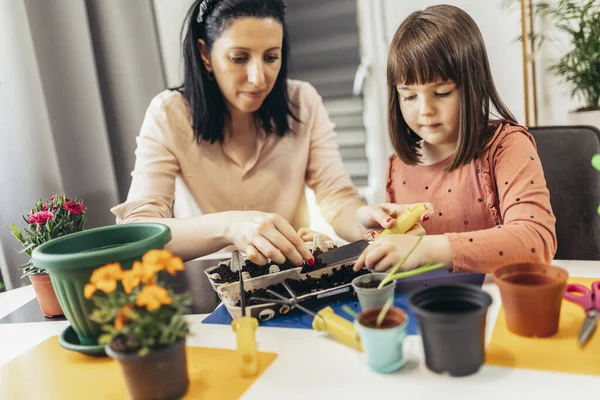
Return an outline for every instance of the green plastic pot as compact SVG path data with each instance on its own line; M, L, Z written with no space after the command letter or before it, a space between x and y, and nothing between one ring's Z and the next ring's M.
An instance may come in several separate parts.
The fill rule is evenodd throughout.
M83 289L95 269L109 263L119 262L123 269L130 269L134 261L141 260L143 254L152 249L162 249L171 239L170 229L166 225L155 223L135 223L102 227L83 231L51 240L37 247L32 254L33 265L47 270L64 313L83 345L97 345L97 340L102 328L88 318L93 310L93 302L84 298Z

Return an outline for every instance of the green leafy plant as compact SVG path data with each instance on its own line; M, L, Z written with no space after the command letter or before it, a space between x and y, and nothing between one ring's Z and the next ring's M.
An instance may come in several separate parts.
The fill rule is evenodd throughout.
M555 63L548 69L555 75L571 87L571 97L577 97L583 101L585 105L577 111L585 111L600 110L600 2L596 0L559 0L555 5L545 2L539 2L535 4L534 13L543 17L548 17L553 23L554 27L568 37L570 49ZM534 38L536 45L541 45L551 37L544 35L536 34ZM519 0L505 0L501 3L506 8L519 4Z
M345 312L354 318L359 320L359 322L365 326L371 327L379 329L385 319L385 317L392 306L394 300L391 296L386 302L380 311L376 320L374 323L363 318L347 305L343 305L342 308Z
M50 240L82 230L87 220L86 214L87 208L80 199L70 199L63 195L61 196L52 196L47 201L40 200L34 203L34 207L22 217L27 226L24 230L24 235L20 230L13 222L7 228L22 245L21 253L25 253L30 256L34 249L40 245ZM22 265L19 269L23 272L23 277L30 274L46 273L46 271L33 265L30 259L26 264Z
M90 318L101 325L104 333L99 339L99 344L109 344L113 351L128 353L136 353L140 356L144 356L150 351L166 347L189 335L189 324L185 317L192 303L193 297L188 293L174 294L160 279L160 275L163 271L172 275L185 269L182 259L174 256L166 250L150 250L143 257L141 262L136 261L130 270L122 270L119 263L108 264L97 269L93 273L88 284L84 288L84 297L92 300L95 306Z

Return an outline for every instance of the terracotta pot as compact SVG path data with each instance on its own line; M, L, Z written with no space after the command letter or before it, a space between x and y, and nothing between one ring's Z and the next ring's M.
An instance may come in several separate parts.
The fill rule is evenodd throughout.
M546 337L554 335L558 329L561 306L568 275L567 271L555 266L543 264L525 264L510 265L496 269L494 273L494 279L500 290L507 326L510 331L520 336L535 337Z
M30 274L28 276L33 286L41 311L45 317L50 317L61 316L63 313L50 279L49 274Z
M151 352L141 358L135 353L123 353L113 351L108 344L105 349L107 354L118 361L124 376L130 397L134 400L155 400L178 399L184 396L188 389L189 383L185 345L185 340L180 340L169 347Z

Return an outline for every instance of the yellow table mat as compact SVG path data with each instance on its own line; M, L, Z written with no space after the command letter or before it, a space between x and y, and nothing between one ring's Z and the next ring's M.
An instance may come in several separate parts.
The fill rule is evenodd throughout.
M102 358L91 357L63 349L58 343L58 335L48 339L27 352L12 360L0 368L0 395L10 399L43 399L47 400L58 399L129 399L128 392L118 362L106 357ZM238 399L269 366L278 355L274 353L259 352L260 371L256 378L243 378L239 375L237 367L238 358L235 350L230 350L188 346L186 347L190 385L185 399Z
M578 345L579 332L585 316L584 310L576 304L563 300L559 324L559 330L555 336L547 338L529 338L518 336L507 330L504 311L502 307L497 318L491 340L486 350L486 364L510 367L592 375L600 375L600 329L599 327L583 348ZM591 283L599 279L581 278L570 278L567 283L579 283L589 288Z

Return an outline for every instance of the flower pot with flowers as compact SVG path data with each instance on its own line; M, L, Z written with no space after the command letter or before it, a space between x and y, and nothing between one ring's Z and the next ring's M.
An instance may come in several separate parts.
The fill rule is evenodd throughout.
M105 344L106 353L120 364L131 398L136 399L166 399L179 398L185 394L189 384L185 346L185 341L189 333L189 324L185 317L192 302L192 296L188 293L175 294L160 281L161 274L175 275L179 271L185 270L182 258L172 256L169 251L154 249L144 254L141 262L135 261L131 270L122 270L120 263L108 264L95 270L84 288L84 297L92 300L95 307L90 318L101 325L104 333L99 337L99 343Z
M80 199L70 199L63 195L50 197L47 201L40 200L34 203L34 207L22 217L28 227L23 229L25 234L21 233L20 229L13 223L7 228L23 246L21 251L30 256L36 247L53 239L83 230L86 220L86 213L87 209ZM43 314L48 317L64 315L57 298L49 276L46 270L35 265L31 259L19 268L23 273L23 277L28 276L32 284Z

